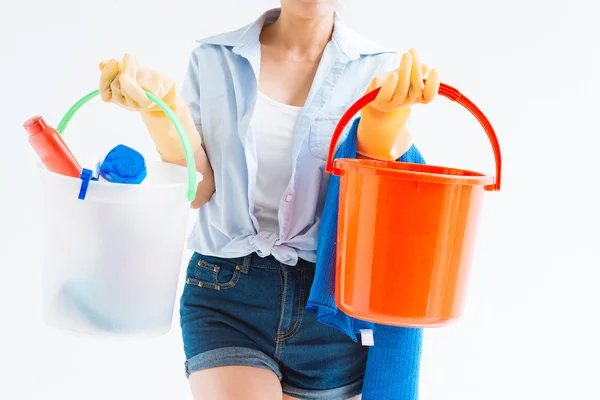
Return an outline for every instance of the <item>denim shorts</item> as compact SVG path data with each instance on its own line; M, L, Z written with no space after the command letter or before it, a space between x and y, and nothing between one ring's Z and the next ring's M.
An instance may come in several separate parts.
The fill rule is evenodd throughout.
M205 256L195 253L190 260L186 276L186 284L181 298L180 313L183 339L186 358L185 367L187 376L196 371L223 366L249 366L272 370L282 382L283 393L293 397L309 400L340 400L350 398L361 394L368 349L335 329L319 323L314 313L305 310L307 299L314 276L315 264L300 260L296 266L283 265L272 257L262 258L255 254L243 258L224 259Z

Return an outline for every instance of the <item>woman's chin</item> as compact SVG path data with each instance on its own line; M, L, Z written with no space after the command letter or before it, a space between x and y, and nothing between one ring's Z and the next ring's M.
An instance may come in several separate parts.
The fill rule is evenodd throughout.
M282 7L288 11L301 18L310 19L322 18L333 14L337 1L333 0L282 0Z

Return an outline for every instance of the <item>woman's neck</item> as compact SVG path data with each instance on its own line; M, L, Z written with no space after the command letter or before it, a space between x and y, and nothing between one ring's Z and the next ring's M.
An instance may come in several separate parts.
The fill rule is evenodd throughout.
M330 40L333 32L334 22L334 13L315 18L304 18L286 11L282 9L280 17L273 24L264 27L261 33L260 41L263 46L276 47L284 51L293 58L320 58L323 52L325 47Z

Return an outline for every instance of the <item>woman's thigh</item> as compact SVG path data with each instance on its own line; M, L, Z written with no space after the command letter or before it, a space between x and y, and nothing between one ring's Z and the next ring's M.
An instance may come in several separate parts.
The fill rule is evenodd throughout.
M203 370L190 374L189 379L194 400L282 400L282 388L278 378L272 371L265 369L253 367L235 366L229 366L227 367L220 367Z

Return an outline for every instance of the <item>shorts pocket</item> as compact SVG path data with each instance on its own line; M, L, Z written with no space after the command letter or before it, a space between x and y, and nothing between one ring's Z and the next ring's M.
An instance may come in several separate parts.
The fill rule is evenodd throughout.
M242 266L227 262L217 263L209 262L195 255L192 259L192 264L188 269L188 275L185 282L190 285L217 290L224 290L233 288L239 281L242 270Z

